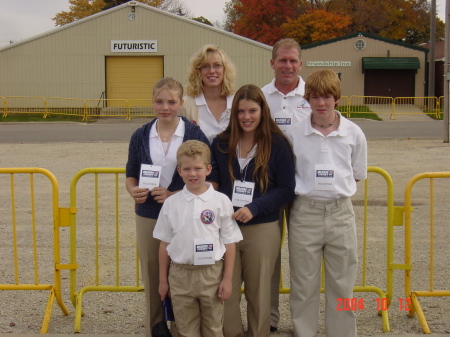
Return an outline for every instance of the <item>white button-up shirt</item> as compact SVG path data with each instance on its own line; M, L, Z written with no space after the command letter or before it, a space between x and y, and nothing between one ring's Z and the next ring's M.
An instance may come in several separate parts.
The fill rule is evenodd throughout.
M223 256L225 252L225 245L243 240L241 232L235 220L231 217L234 212L231 202L226 195L216 191L210 184L208 190L200 195L195 195L189 192L185 185L182 191L173 195L166 199L159 216L153 233L153 237L169 244L166 251L174 263L194 265L194 239L209 238L214 238L214 245L215 261L219 261Z
M161 173L160 186L167 189L170 184L177 165L176 153L180 145L182 144L185 132L185 122L179 117L179 121L176 131L175 129L174 135L167 152L167 157L165 154L165 150L162 142L156 130L157 120L152 126L149 136L149 140L150 156L154 165L161 166L162 168Z
M296 181L295 194L318 200L334 200L343 197L349 197L354 195L357 188L355 179L360 180L366 179L367 175L367 144L365 136L361 129L354 123L339 114L340 122L338 129L325 137L322 133L312 127L310 118L305 119L288 130L286 135L293 146L296 167L295 176ZM335 169L335 187L333 191L315 190L315 164L324 164L333 165Z
M218 122L209 109L204 96L202 92L199 96L195 97L195 102L198 108L199 124L201 129L208 139L211 145L213 139L220 133L225 130L229 123L233 98L235 96L231 95L227 96L227 108L222 114Z

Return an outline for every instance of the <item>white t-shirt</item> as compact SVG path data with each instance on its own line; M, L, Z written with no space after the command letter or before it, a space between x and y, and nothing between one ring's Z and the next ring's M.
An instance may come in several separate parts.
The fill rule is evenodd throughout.
M293 146L296 167L295 176L296 181L295 194L318 200L334 200L343 197L349 197L354 195L357 188L355 179L360 180L366 179L367 175L367 144L365 136L361 129L354 123L344 117L337 111L335 112L340 114L340 123L338 129L325 137L317 130L312 127L310 118L305 119L288 130L286 135ZM334 169L334 190L317 190L315 183L317 174L316 172L317 164L328 165Z
M179 147L182 144L185 132L185 122L179 117L179 122L172 141L165 144L161 141L156 129L157 121L152 125L149 136L149 140L150 156L154 165L161 166L162 168L161 173L160 186L167 189L171 182L177 165L176 154ZM166 151L168 155L165 155Z
M218 122L211 112L208 107L203 92L199 96L195 97L195 102L198 107L199 125L201 129L208 139L211 145L213 139L220 133L225 130L229 123L233 98L235 96L231 95L227 96L227 106L226 110L222 113L221 117Z
M275 79L261 89L264 94L270 109L271 115L282 131L286 131L287 128L299 122L311 114L311 109L309 103L305 100L303 96L305 92L305 83L299 75L299 83L296 89L285 95L278 90L275 85Z
M241 232L235 220L231 217L234 212L231 202L225 194L215 191L210 184L208 190L200 195L195 195L189 192L185 186L182 191L167 198L163 205L153 233L153 237L169 244L166 251L174 263L194 265L194 239L210 238L214 238L214 245L215 261L219 261L223 256L225 252L225 245L243 240Z

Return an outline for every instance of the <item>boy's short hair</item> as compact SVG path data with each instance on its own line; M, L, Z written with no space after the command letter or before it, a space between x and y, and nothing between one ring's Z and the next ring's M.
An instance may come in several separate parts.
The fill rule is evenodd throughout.
M317 95L321 96L332 95L337 102L341 96L341 84L337 74L333 71L326 69L324 70L319 70L314 72L307 78L305 86L305 91L304 98L309 101L311 95Z
M181 167L181 161L183 157L195 158L195 157L199 156L203 161L206 166L210 165L211 159L211 153L208 145L200 141L196 140L190 140L185 142L178 148L177 153L177 165Z

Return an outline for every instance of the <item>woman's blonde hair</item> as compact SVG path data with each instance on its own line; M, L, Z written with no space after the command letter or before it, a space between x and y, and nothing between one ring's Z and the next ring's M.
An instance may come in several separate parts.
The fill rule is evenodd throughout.
M195 97L201 94L203 90L203 85L201 72L201 68L207 64L208 58L212 55L216 55L220 58L223 65L223 72L224 76L222 84L221 96L227 96L234 93L234 84L236 80L236 70L234 65L228 55L221 49L217 46L213 45L205 45L198 50L193 56L190 61L190 66L187 78L187 96Z
M244 131L240 127L238 119L239 102L242 100L248 100L257 103L261 109L261 118L255 134L254 142L257 146L255 157L255 169L253 175L253 181L258 182L262 193L266 191L270 182L268 176L268 163L270 158L272 141L274 135L278 135L282 138L286 138L283 133L271 117L270 110L264 95L258 87L252 84L248 84L241 87L235 94L232 105L229 126L217 136L229 146L223 152L228 154L228 169L232 182L236 179L233 173L233 165L238 159L236 153L236 148Z
M171 91L177 92L178 96L179 96L180 100L182 100L184 91L181 83L175 79L170 77L166 77L162 78L156 82L153 88L153 97L154 97L163 89L168 89Z
M308 78L305 85L305 91L304 98L309 102L311 96L314 95L322 96L331 95L333 96L336 102L335 106L337 106L337 102L341 97L341 83L338 76L335 72L328 69L323 70L319 70L312 73Z

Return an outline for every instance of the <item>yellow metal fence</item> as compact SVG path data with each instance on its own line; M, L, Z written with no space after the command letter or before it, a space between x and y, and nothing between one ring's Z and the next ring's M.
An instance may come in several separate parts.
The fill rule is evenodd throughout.
M60 244L59 233L60 227L68 225L64 210L59 208L58 201L58 185L56 179L51 172L41 168L0 168L0 175L9 177L10 198L2 199L2 206L9 204L11 210L9 215L2 214L0 227L2 236L11 236L11 247L2 246L2 266L7 265L14 269L6 270L2 267L2 273L3 277L0 286L0 290L6 290L49 291L50 293L48 297L40 332L45 333L47 332L55 299L65 315L69 315L69 311L63 302L61 292L61 278L60 271L68 268L60 262ZM51 197L45 201L50 208L49 215L52 219L41 219L36 209L39 199L36 195L42 184L36 184L36 180L39 180L38 176L48 178L51 185ZM29 185L29 195L27 196L22 192L27 189L17 181L16 177L22 177L28 175ZM39 263L46 246L52 248L53 258ZM49 273L53 273L53 282L46 278ZM22 243L25 241L30 242L31 250ZM53 243L48 244L48 234L53 238ZM7 184L6 178L2 183ZM10 280L7 284L3 282ZM11 264L6 263L11 260ZM31 265L29 261L33 261Z
M10 179L0 179L0 186L9 185L10 195L9 201L11 210L9 217L1 214L0 230L3 237L9 226L12 246L9 251L2 247L2 258L10 262L11 269L5 273L2 263L2 275L9 275L11 282L0 284L0 290L49 290L50 294L45 311L41 333L47 333L53 303L55 299L65 315L70 314L61 299L61 270L70 270L70 284L69 295L75 310L74 332L81 332L81 318L84 314L83 309L83 295L89 292L140 292L144 290L139 283L139 262L134 237L123 238L122 227L132 224L133 204L123 191L125 170L121 168L88 168L80 171L73 177L70 187L70 208L60 208L58 202L58 185L56 179L49 171L38 168L1 168L0 177L5 176ZM411 178L405 192L405 207L394 206L394 187L392 179L386 171L376 167L368 167L369 177L365 180L362 200L360 205L363 209L362 259L360 263L361 274L353 292L375 293L381 303L387 303L385 307L378 312L382 317L383 332L390 332L388 307L393 297L393 270L405 270L405 294L411 301L411 316L416 312L425 333L430 333L417 297L426 296L450 296L450 290L435 290L433 281L434 275L434 248L433 239L434 217L434 178L450 178L450 172L424 173ZM428 291L411 291L412 270L411 215L412 210L411 191L415 182L425 178L430 180L430 286ZM386 266L372 266L371 271L383 276L384 281L371 283L367 275L367 266L370 261L368 250L372 249L368 232L371 228L371 220L368 215L371 207L371 193L374 187L386 202L384 210L375 212L377 222L385 223L386 233L386 240L380 248L380 241L376 242L376 251L384 250L386 255ZM40 238L37 232L40 215L35 206L38 200L50 207L52 216L53 262L50 267L54 276L53 284L40 281L38 258L40 245L44 242L48 244L48 235ZM29 231L33 257L33 269L31 282L22 282L20 276L22 258L19 248L25 245L18 245L18 234ZM394 226L401 226L405 222L405 264L394 264ZM61 263L60 242L59 231L61 227L70 227L68 264ZM29 189L29 204L28 208L15 202L18 188L22 191ZM37 185L35 175L46 177L51 181L50 198L45 196L41 180ZM29 175L29 188L22 187L14 177L18 176ZM77 238L77 229L83 227L93 234L89 237ZM101 201L106 198L114 200L114 208L104 208ZM132 266L135 272L124 275L122 265ZM284 286L282 277L280 283L280 293L289 293L290 289ZM108 273L112 274L112 278L106 278ZM283 238L287 231L284 225ZM29 213L31 218L24 221ZM83 282L78 281L81 274ZM130 213L125 215L124 209Z
M448 206L444 211L444 217L436 221L435 198L435 179L439 180L449 182L450 172L429 172L416 175L409 180L405 190L405 203L404 207L405 223L405 251L404 255L405 261L405 295L409 305L410 310L408 315L412 317L416 312L424 333L430 334L430 330L423 310L419 302L419 297L450 297L450 288L447 284L447 289L436 289L435 282L436 272L439 271L446 276L447 281L450 274L449 260L443 261L436 261L435 256L435 252L438 248L449 253L448 238L436 238L435 231L436 226L444 226L444 228L449 228L448 217ZM429 222L421 229L417 224L413 224L412 217L413 206L412 205L412 193L414 185L420 181L429 183ZM422 274L413 276L414 271L414 267L412 255L415 251L419 251L421 247L428 248L428 256L426 269L429 270L428 279L429 285L427 290L413 290L413 280L426 279L427 277ZM422 239L426 234L427 229L429 241L427 246L425 243L413 244L413 232L420 233ZM441 268L436 268L436 263L440 263ZM440 239L440 244L435 243L436 239Z
M81 116L83 121L90 118L105 117L118 117L123 118L128 121L136 117L154 117L153 108L151 99L84 99L49 97L11 96L4 97L0 96L2 104L0 111L5 118L10 114L15 113L42 114L43 119L52 115L64 115ZM413 115L422 114L431 115L437 118L443 114L443 103L444 97L396 97L398 98L375 96L363 96L353 95L351 96L342 96L339 105L338 110L347 117L352 113L364 114L371 113L375 110L377 115L388 115L390 119L396 119L398 115Z
M119 183L119 178L124 176L125 168L88 168L80 171L73 177L70 188L70 207L72 211L70 216L70 264L77 264L77 250L89 250L94 260L90 267L85 269L84 279L91 280L88 285L82 286L80 290L77 277L81 270L72 269L70 273L70 295L72 303L75 308L75 315L74 332L81 332L81 319L84 315L82 303L83 295L89 292L141 292L145 290L139 284L139 267L137 249L134 256L127 255L127 259L122 259L120 253L128 242L122 237L120 228L125 225L121 221L120 203L129 202L129 196L125 196L126 200L121 200L120 196L124 197L124 182ZM84 248L77 244L77 227L82 225L91 227L93 235L88 238L83 236ZM134 278L126 278L121 271L121 265L134 263L136 272ZM82 192L77 192L82 178L91 178L86 182L90 196ZM114 209L104 209L100 199L105 198L114 199ZM79 210L78 201L89 199L89 204L93 205L88 212L83 206L84 214ZM107 278L105 269L112 270L113 277ZM107 249L111 253L101 256ZM124 219L128 221L133 217L129 216ZM132 241L134 247L135 236Z
M43 119L53 115L59 115L78 116L85 120L90 118L105 117L121 117L128 121L135 117L154 117L153 108L151 99L86 99L47 97L15 96L9 96L5 97L1 96L2 104L0 111L3 117L7 117L10 114L42 114Z

